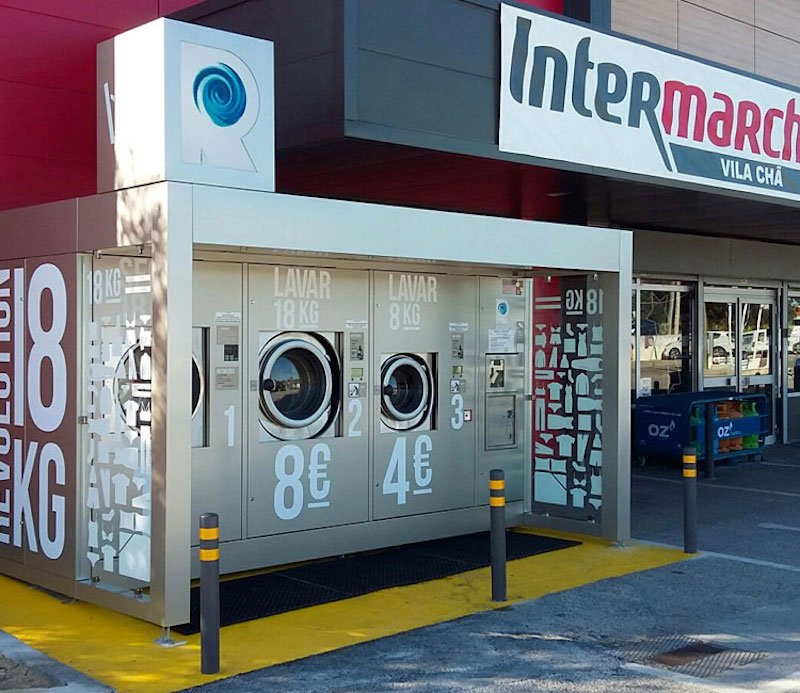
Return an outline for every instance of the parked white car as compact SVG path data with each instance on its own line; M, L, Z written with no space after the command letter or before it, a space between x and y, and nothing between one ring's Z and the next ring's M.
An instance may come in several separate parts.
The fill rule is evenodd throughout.
M734 352L734 344L732 339L730 333L721 331L709 331L706 336L706 340L707 350L710 346L713 360L718 361L724 361ZM661 354L661 359L679 360L682 356L683 340L679 338L665 345ZM800 343L800 331L798 334L798 340Z

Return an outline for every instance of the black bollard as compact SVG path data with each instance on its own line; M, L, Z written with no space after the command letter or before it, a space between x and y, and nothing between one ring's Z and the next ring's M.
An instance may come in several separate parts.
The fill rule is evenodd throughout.
M505 489L504 472L500 469L492 469L490 473L489 489L490 521L491 577L492 587L492 601L506 601L506 538L505 515Z
M695 448L688 447L683 449L683 466L682 470L684 493L684 552L688 554L697 554L697 461Z
M217 674L220 669L219 640L220 620L219 597L219 527L218 516L213 513L203 513L200 517L199 530L200 548L199 552L200 562L200 620L201 642L201 674Z

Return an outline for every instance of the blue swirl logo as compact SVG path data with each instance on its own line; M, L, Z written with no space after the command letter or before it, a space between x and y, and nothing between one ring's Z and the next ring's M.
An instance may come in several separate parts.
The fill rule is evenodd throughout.
M247 103L247 97L244 85L238 74L230 67L222 62L201 70L194 79L193 87L194 101L198 110L207 114L210 119L219 127L228 127L238 122L242 117L245 111Z

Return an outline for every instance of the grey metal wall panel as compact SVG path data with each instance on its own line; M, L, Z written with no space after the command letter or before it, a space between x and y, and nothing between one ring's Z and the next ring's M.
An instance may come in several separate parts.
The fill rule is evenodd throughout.
M297 145L309 139L313 142L312 131L326 125L334 132L342 134L342 93L340 69L332 54L325 53L288 64L279 69L276 81L276 136L281 146Z
M176 18L275 41L276 83L276 147L283 149L351 136L369 138L372 126L389 129L381 139L417 146L464 152L480 156L496 156L499 65L499 0L254 0L231 2L207 2L175 14ZM602 13L609 0L572 0L565 5L566 15L586 20Z
M357 69L357 84L347 84L347 88L357 90L357 113L348 113L348 117L359 122L391 127L409 134L398 138L410 144L425 144L426 136L443 136L495 145L497 137L498 13L496 9L456 0L406 0L402 3L385 0L361 0L357 5Z
M209 2L194 6L170 16L173 18L246 35L267 39L281 44L281 50L276 50L275 57L276 66L324 53L335 53L341 40L341 24L342 0L251 0L224 3L225 7Z
M800 264L800 247L727 238L717 238L665 232L635 231L634 236L634 273L701 275L717 277L747 277L751 284L756 280L771 281L779 280L797 281L797 268Z
M358 122L377 124L409 133L407 144L414 144L414 140L437 135L495 145L497 136L497 120L496 85L493 80L480 76L365 51L359 51Z
M574 18L590 22L594 27L607 30L611 29L611 0L565 0L565 14ZM589 4L589 17L586 16L585 4Z
M377 52L432 66L437 66L496 79L498 33L498 11L457 0L441 0L435 3L424 0L361 0L358 4L358 45L360 49Z

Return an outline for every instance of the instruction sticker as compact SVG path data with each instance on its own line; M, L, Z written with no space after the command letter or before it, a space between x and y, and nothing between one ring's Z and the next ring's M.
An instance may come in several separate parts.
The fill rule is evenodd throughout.
M464 332L450 332L451 350L451 357L454 359L464 359Z
M242 323L242 313L238 311L216 311L215 314L215 322L220 323Z
M215 390L237 390L239 386L239 367L217 367L215 370Z
M488 329L489 344L487 349L488 353L515 353L515 331L509 328Z
M216 325L216 344L238 344L240 340L240 326L233 324Z
M352 332L350 335L350 359L353 360L360 361L364 359L364 332Z

